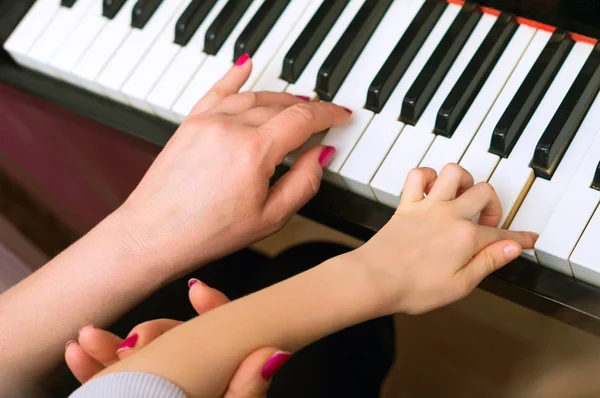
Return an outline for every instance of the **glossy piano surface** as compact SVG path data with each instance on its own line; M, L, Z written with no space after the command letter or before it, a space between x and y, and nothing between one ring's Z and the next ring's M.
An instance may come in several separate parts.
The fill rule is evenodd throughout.
M600 335L600 288L582 282L536 263L520 258L488 278L480 286L484 289L565 322ZM18 67L3 51L0 60L0 83L66 109L65 116L72 112L118 131L159 147L163 146L178 126L175 124L63 82L43 74ZM367 239L379 230L393 215L393 209L327 182L323 182L320 193L299 212L306 216L362 239ZM600 15L600 3L589 1L499 1L482 1L486 5L540 22L555 25L587 36L600 37L600 23L595 15ZM0 41L4 42L34 1L25 0L20 2L0 1ZM288 167L281 165L275 178L285 172Z

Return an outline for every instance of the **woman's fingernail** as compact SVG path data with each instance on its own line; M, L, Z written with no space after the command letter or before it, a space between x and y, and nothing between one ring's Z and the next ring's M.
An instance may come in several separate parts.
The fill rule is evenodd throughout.
M288 360L291 356L291 354L286 352L277 352L270 358L263 368L262 375L265 380L269 380Z
M207 286L206 284L199 280L195 278L191 278L188 282L188 287L191 288L194 284L198 283L199 284L202 286Z
M319 162L322 168L325 168L331 161L336 151L335 147L330 146L326 146L322 151L319 157Z
M240 66L244 64L250 58L248 54L246 53L245 53L239 57L235 64L236 66Z
M118 348L117 351L118 352L126 349L130 349L134 347L137 342L138 338L138 335L139 334L135 333L130 336L126 338Z
M65 347L65 351L67 349L70 344L75 343L75 342L74 340L70 340L66 343Z
M312 99L310 97L301 95L297 95L296 97L304 101L308 102Z
M520 255L521 249L518 245L512 244L508 244L503 249L505 257L506 257L507 261L511 261L515 259Z
M93 327L93 325L89 323L85 324L81 326L80 325L79 332L80 334L82 330L87 327Z
M343 107L343 108L348 114L352 114L353 113L352 110L351 110L347 108Z

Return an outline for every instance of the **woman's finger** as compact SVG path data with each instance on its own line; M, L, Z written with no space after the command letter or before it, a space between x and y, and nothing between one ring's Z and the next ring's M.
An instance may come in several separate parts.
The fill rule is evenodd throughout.
M319 190L323 174L323 169L333 159L335 152L335 148L331 147L325 147L320 145L312 148L300 156L300 158L294 163L289 171L284 175L270 188L264 210L268 223L278 225L286 221L309 201Z
M421 167L410 171L407 177L400 200L401 204L406 203L413 203L424 199L424 195L429 193L437 178L437 174L434 169L426 167Z
M270 385L272 377L288 360L291 356L289 353L280 351L274 348L263 348L254 352L244 359L238 368L231 380L227 391L224 396L226 398L265 398Z
M123 341L120 337L110 332L95 327L91 325L85 325L80 328L78 340L80 346L87 354L100 363L105 366L109 366L119 359L116 354L116 351Z
M501 268L518 257L522 250L521 246L516 242L508 240L501 240L485 247L476 254L471 261L456 274L457 282L467 291L471 291L485 278L492 273Z
M444 201L452 200L459 196L474 185L474 180L472 175L464 168L454 163L450 163L443 167L439 175L428 196L433 199Z
M69 341L66 346L65 351L65 360L71 372L79 382L84 383L90 379L106 367L87 354L83 348L75 341Z
M287 154L301 146L313 134L347 123L351 117L349 111L339 106L326 102L304 102L290 107L285 110L258 128L259 133L263 135L271 143L270 152L274 157L275 164L279 164Z
M189 118L204 112L210 109L227 97L238 92L248 79L252 70L252 63L247 54L243 54L236 62L234 66L216 83L212 87L194 106L187 117Z
M224 294L217 290L209 287L205 284L197 279L193 278L188 282L189 290L189 298L192 305L198 314L201 315L230 301Z
M307 97L296 96L285 92L252 92L250 91L228 96L210 110L218 113L237 114L248 111L255 108L269 106L276 106L287 107L311 100Z
M483 226L493 227L497 227L502 217L502 205L498 196L494 188L489 183L481 182L469 189L453 202L457 205L462 216L470 220L479 215L479 219L478 223Z
M132 354L138 351L163 334L181 324L183 322L170 319L158 319L139 324L132 329L128 336L118 348L116 352L119 359L123 359Z

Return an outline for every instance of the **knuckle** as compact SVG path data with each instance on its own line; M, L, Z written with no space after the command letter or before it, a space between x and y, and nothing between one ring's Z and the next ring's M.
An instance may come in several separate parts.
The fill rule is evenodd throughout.
M470 242L474 241L477 237L478 229L476 225L468 221L460 224L456 232L458 237L459 237L465 241Z
M494 196L496 195L496 191L494 187L490 184L487 182L482 182L478 183L478 185L479 188L485 195L490 196Z
M306 175L307 184L310 188L311 196L315 196L318 192L320 188L321 179L315 174L314 173L310 173Z
M462 173L463 169L462 167L455 163L448 163L443 167L442 172L456 174L458 174Z
M311 124L315 119L315 115L313 111L312 107L304 103L300 103L302 104L297 104L290 108L292 113L293 117L307 124Z
M489 249L484 249L483 254L484 261L488 269L488 274L492 273L498 268L498 264L496 258L493 254Z
M423 179L425 176L425 172L423 169L419 168L414 168L409 171L407 178L416 180Z

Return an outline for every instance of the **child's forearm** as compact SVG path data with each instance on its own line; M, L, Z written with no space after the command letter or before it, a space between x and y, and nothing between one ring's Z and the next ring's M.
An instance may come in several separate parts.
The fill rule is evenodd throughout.
M320 338L344 328L380 315L376 310L385 307L378 302L378 294L365 267L355 262L355 258L351 253L333 259L295 277L212 311L174 329L161 337L139 352L99 374L128 371L140 371L159 375L177 384L191 396L213 397L221 395L241 361L254 350L265 346L274 347L293 352Z

